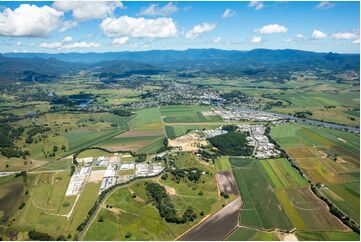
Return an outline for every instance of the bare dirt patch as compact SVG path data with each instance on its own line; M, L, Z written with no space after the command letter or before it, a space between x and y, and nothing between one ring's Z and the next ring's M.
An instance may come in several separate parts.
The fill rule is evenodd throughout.
M219 172L216 174L216 178L218 186L221 192L223 192L229 194L233 194L237 195L238 193L238 189L235 182L233 175L231 172Z
M88 179L88 182L94 182L96 183L101 182L104 176L105 170L93 170L93 172L92 170Z
M174 188L167 186L165 186L166 193L171 196L177 195L176 190Z
M205 146L208 144L206 140L202 140L199 134L197 133L188 133L188 134L181 136L173 140L168 140L168 142L169 146L173 147L177 147L184 151L196 151L198 150L200 146Z
M216 241L223 240L231 232L238 226L240 209L242 208L243 204L242 199L239 197L216 213L194 227L181 236L178 240L185 241Z

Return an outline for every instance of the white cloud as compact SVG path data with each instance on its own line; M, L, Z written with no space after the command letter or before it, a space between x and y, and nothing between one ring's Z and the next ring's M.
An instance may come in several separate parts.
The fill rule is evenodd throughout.
M357 40L353 40L352 43L355 44L360 44L360 39L355 39Z
M127 43L128 43L129 39L129 37L119 37L121 38L117 38L112 41L112 45L119 45L117 46L123 45Z
M62 22L61 26L59 30L60 32L64 32L69 29L74 27L77 26L77 22L72 20L68 20L70 21L66 21Z
M63 40L63 42L70 42L74 39L70 36L66 36Z
M235 16L236 12L237 11L227 8L224 12L222 16L222 18L227 18Z
M251 43L256 44L258 44L262 42L262 38L257 36L256 36L251 39Z
M222 38L218 36L219 37L217 37L212 41L216 44L217 44L221 42L222 40Z
M332 37L335 39L355 39L359 36L354 33L348 32L338 32L340 33L336 33L332 34Z
M334 7L335 5L336 4L326 1L322 1L317 5L314 7L317 9L329 9Z
M41 48L50 49L65 50L74 49L93 48L97 48L101 46L99 43L91 42L85 42L84 41L80 42L67 43L61 42L44 42L39 44L40 49Z
M160 8L158 4L151 4L146 8L141 9L140 13L139 13L140 15L159 16L168 16L173 14L178 11L178 9L176 5L175 5L171 2L169 2L169 3L162 7L161 6Z
M89 1L89 2L82 1L76 2L78 1L58 1L53 3L54 8L63 12L67 12L71 11L73 16L76 20L83 21L94 19L100 19L105 18L109 16L112 16L116 8L125 8L121 2L93 2Z
M214 23L210 23L204 22L204 23L197 25L196 25L191 29L193 30L188 31L185 36L187 38L195 38L199 36L199 34L209 32L215 29L216 28L216 24Z
M3 12L0 12L0 35L7 36L16 36L39 37L45 37L51 32L55 30L60 24L63 13L52 8L48 6L39 7L35 5L25 4L21 4L19 7L13 10L7 7Z
M128 36L132 37L141 38L147 37L152 38L164 38L175 37L177 34L177 28L172 18L164 18L146 19L142 17L136 18L126 16L122 16L118 18L107 18L103 20L100 26L104 33L106 35L110 37L124 37Z
M17 44L17 46L21 46L23 44L19 41L15 44Z
M306 37L302 34L300 33L296 35L296 38L302 38Z
M262 34L266 34L279 33L283 33L288 31L288 27L287 29L285 26L277 24L269 24L271 25L267 25L255 30L255 32Z
M250 1L250 4L249 2L248 7L253 8L256 10L260 10L265 7L263 3L258 1Z
M327 33L325 33L319 30L314 30L312 34L312 39L318 40L316 39L322 39L327 38Z

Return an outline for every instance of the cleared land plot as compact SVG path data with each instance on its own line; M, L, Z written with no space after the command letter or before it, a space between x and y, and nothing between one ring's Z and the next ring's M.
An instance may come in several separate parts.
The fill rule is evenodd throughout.
M229 204L213 215L180 237L179 240L186 241L200 241L207 240L218 241L224 239L238 224L239 211L242 206L242 199L239 197L233 201Z
M268 160L263 160L260 162L262 166L266 172L270 182L273 188L293 187L298 186L307 186L308 182L297 172L297 170L292 167L287 159L270 159Z
M261 231L249 228L244 227L240 227L234 231L226 240L229 241L278 241L278 239L276 236L269 232Z
M280 189L275 191L278 199L288 215L294 225L298 229L305 229L313 231L345 231L349 230L346 226L341 223L335 216L330 213L326 204L321 200L315 196L309 188L305 187L300 187L298 188L294 188Z
M225 156L222 156L218 157L215 161L215 165L217 172L226 171L232 171L232 168L230 163L228 159L229 158Z
M296 234L298 240L305 241L359 241L360 239L360 235L356 233L352 232L339 232L335 231L325 232L297 231Z
M232 172L218 172L216 175L216 177L218 185L220 192L223 192L227 194L232 194L236 195L240 193L239 192L235 181L233 176Z
M321 189L322 193L326 195L326 197L330 199L339 209L350 216L355 222L360 223L360 186L359 181L355 182L342 184L333 184L328 185Z
M231 164L237 164L237 166L233 166L233 173L239 188L242 198L244 202L244 206L241 212L240 224L255 227L270 229L277 228L289 230L293 227L288 217L274 193L270 184L267 180L261 167L258 161L233 158L230 158ZM244 166L241 165L243 162Z

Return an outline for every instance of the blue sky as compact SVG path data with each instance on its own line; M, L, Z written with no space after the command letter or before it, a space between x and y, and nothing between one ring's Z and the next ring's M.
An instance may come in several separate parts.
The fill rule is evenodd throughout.
M131 51L159 49L217 48L222 49L248 50L258 48L281 49L289 48L322 52L359 53L360 45L360 21L359 2L234 2L128 2L121 2L82 3L66 2L0 2L0 52L84 52Z

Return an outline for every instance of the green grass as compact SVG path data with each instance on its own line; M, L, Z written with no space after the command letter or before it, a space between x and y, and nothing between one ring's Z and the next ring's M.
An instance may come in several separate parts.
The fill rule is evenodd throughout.
M269 232L260 231L249 228L244 227L240 227L234 231L226 240L229 241L278 241L278 239L276 236Z
M273 192L270 188L271 186L264 175L261 166L258 161L255 160L250 163L245 165L246 166L233 167L233 173L239 188L244 202L244 209L241 213L240 220L240 224L247 226L269 229L277 228L289 230L294 227L293 226L284 210ZM236 158L230 158L233 163L235 163Z
M155 153L163 147L164 147L163 140L164 142L164 137L158 137L155 139L149 144L143 147L138 150L138 153L142 153L146 154Z
M217 172L224 171L232 171L232 168L230 163L229 162L228 157L224 156L220 156L222 157L218 157L215 161L215 165L216 169Z
M161 114L163 118L163 121L169 123L182 123L205 122L218 122L223 120L218 116L204 116L202 115L202 111L210 111L209 107L207 106L185 105L170 105L166 106L163 106L160 108Z
M221 125L215 124L213 125L172 125L174 126L167 125L165 126L166 132L168 138L173 139L177 137L181 136L185 134L190 130L196 130L209 129L213 129L218 127Z
M325 232L321 232L301 231L297 231L296 234L297 238L302 241L359 241L360 239L360 235L356 233L352 232L339 232L335 231Z
M105 156L111 156L114 154L110 152L109 152L99 149L88 149L83 151L81 151L77 156L77 158L96 157Z
M70 169L70 168L72 164L72 159L60 159L62 160L52 161L36 169L36 171L40 171L57 170L63 170Z
M263 160L260 162L262 166L266 172L268 178L273 188L295 187L296 186L309 186L308 182L298 173L296 169L292 167L287 159L270 159L268 160Z
M95 130L76 130L66 133L65 136L68 139L69 149L67 153L71 154L72 153L77 151L91 146L109 138L123 131L116 129L109 129L107 130L103 130L99 131Z
M321 190L339 209L350 216L355 222L360 223L360 185L358 181L356 182L341 184L330 184Z
M130 120L130 127L132 128L136 128L144 125L153 123L157 123L161 122L160 116L160 112L158 107L154 107L156 108L147 108L136 112L136 116Z

